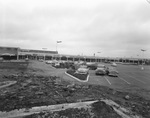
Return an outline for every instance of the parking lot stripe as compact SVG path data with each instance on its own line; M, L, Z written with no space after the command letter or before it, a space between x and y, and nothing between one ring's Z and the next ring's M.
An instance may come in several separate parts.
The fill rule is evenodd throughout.
M130 83L124 79L118 76L118 78L122 80L128 84L132 84Z
M126 75L128 76L144 84L146 84L146 83L142 81L137 79L134 77L130 75Z
M104 77L109 84L111 85L111 83L108 79L108 77L107 79L104 75Z

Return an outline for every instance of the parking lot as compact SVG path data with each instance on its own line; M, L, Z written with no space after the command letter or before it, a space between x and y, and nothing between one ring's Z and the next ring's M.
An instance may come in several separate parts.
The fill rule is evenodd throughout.
M150 75L150 66L144 66L144 70L140 69L143 67L140 65L125 65L119 64L117 65L117 69L119 73L119 76L117 77L111 77L106 75L104 76L98 75L100 76L95 75L95 70L90 70L89 73L89 78L88 82L80 82L69 76L65 74L66 69L60 69L52 68L50 64L46 64L43 62L39 62L41 63L36 63L36 68L38 68L43 70L42 72L40 71L37 73L42 74L49 76L47 75L59 76L61 80L62 79L73 82L73 83L86 84L93 84L98 85L107 86L114 89L124 91L145 95L148 97L150 96ZM102 63L105 64L106 66L110 66L110 64ZM33 65L34 67L34 64Z
M119 64L121 65L117 65L117 69L119 72L119 76L117 77L111 77L106 75L104 76L99 76L95 75L95 71L94 70L90 70L90 77L88 83L104 85L104 86L108 86L114 88L119 88L132 87L134 86L147 89L150 90L150 77L149 79L150 75L150 67L148 66L144 66L144 69L142 69L142 66L132 65L123 65ZM109 66L108 63L107 66Z
M99 75L95 75L95 70L90 70L89 73L90 74L89 81L86 83L91 84L96 84L106 86L108 86L112 88L123 89L131 88L136 87L141 89L145 89L150 90L150 68L149 66L135 65L126 65L118 64L117 67L116 67L119 73L119 76L117 77L112 77L105 75L106 76ZM63 78L68 78L69 80L69 77L64 76ZM105 64L106 66L110 66L109 64ZM70 80L75 81L77 80L72 80L72 78L71 77ZM141 68L144 67L144 69Z

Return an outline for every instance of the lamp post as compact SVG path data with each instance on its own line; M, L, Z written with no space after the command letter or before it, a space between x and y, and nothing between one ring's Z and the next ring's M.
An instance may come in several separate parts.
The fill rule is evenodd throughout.
M96 52L100 54L102 52ZM102 61L100 58L100 63Z
M137 53L137 62L138 60L137 64L139 65L139 55Z
M141 50L143 53L143 59L142 66L144 63L144 52L147 50L142 49ZM144 70L144 69L143 65L141 69Z
M58 51L57 47L58 43L62 43L62 41L56 41L56 49L57 53Z

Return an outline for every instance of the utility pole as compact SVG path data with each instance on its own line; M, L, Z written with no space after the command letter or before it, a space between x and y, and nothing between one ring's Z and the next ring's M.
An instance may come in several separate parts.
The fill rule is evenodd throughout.
M144 66L143 68L144 62L144 52L147 50L142 49L141 50L143 53L143 57L142 68L140 69L144 70Z
M56 41L56 49L57 53L58 51L57 47L58 43L62 43L62 41Z

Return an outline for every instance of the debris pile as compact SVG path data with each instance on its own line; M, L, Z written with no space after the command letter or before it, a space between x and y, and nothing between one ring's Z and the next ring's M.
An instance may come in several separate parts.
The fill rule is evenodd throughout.
M102 86L96 85L91 85L85 84L83 85L71 83L67 81L65 81L59 77L53 76L46 76L48 77L42 76L34 75L26 73L21 73L17 74L14 74L6 76L7 75L3 76L3 80L12 81L16 81L16 83L10 86L5 87L0 89L0 101L4 101L0 103L0 111L4 111L8 112L16 109L20 109L24 108L28 109L36 106L40 106L53 105L67 103L74 103L79 102L96 100L105 99L110 99L114 101L120 105L125 107L125 108L129 109L136 114L138 114L146 118L150 117L150 100L147 100L139 96L135 95L125 92L116 91L110 88ZM94 107L99 108L96 110L102 110L95 113L100 113L107 117L116 118L116 116L111 113L112 108L106 107L105 108L107 109L102 109L104 104L100 103L94 106ZM92 115L86 110L88 109L69 109L65 111L64 112L69 113L67 112L72 113L72 111L76 114L75 116L81 115L85 116ZM56 118L63 114L63 112L56 112L52 113L44 113L44 115L49 114L56 116L55 115L57 114ZM110 112L112 116L107 116L107 111L108 113ZM43 116L43 113L41 113L40 116ZM69 114L65 117L70 117Z

